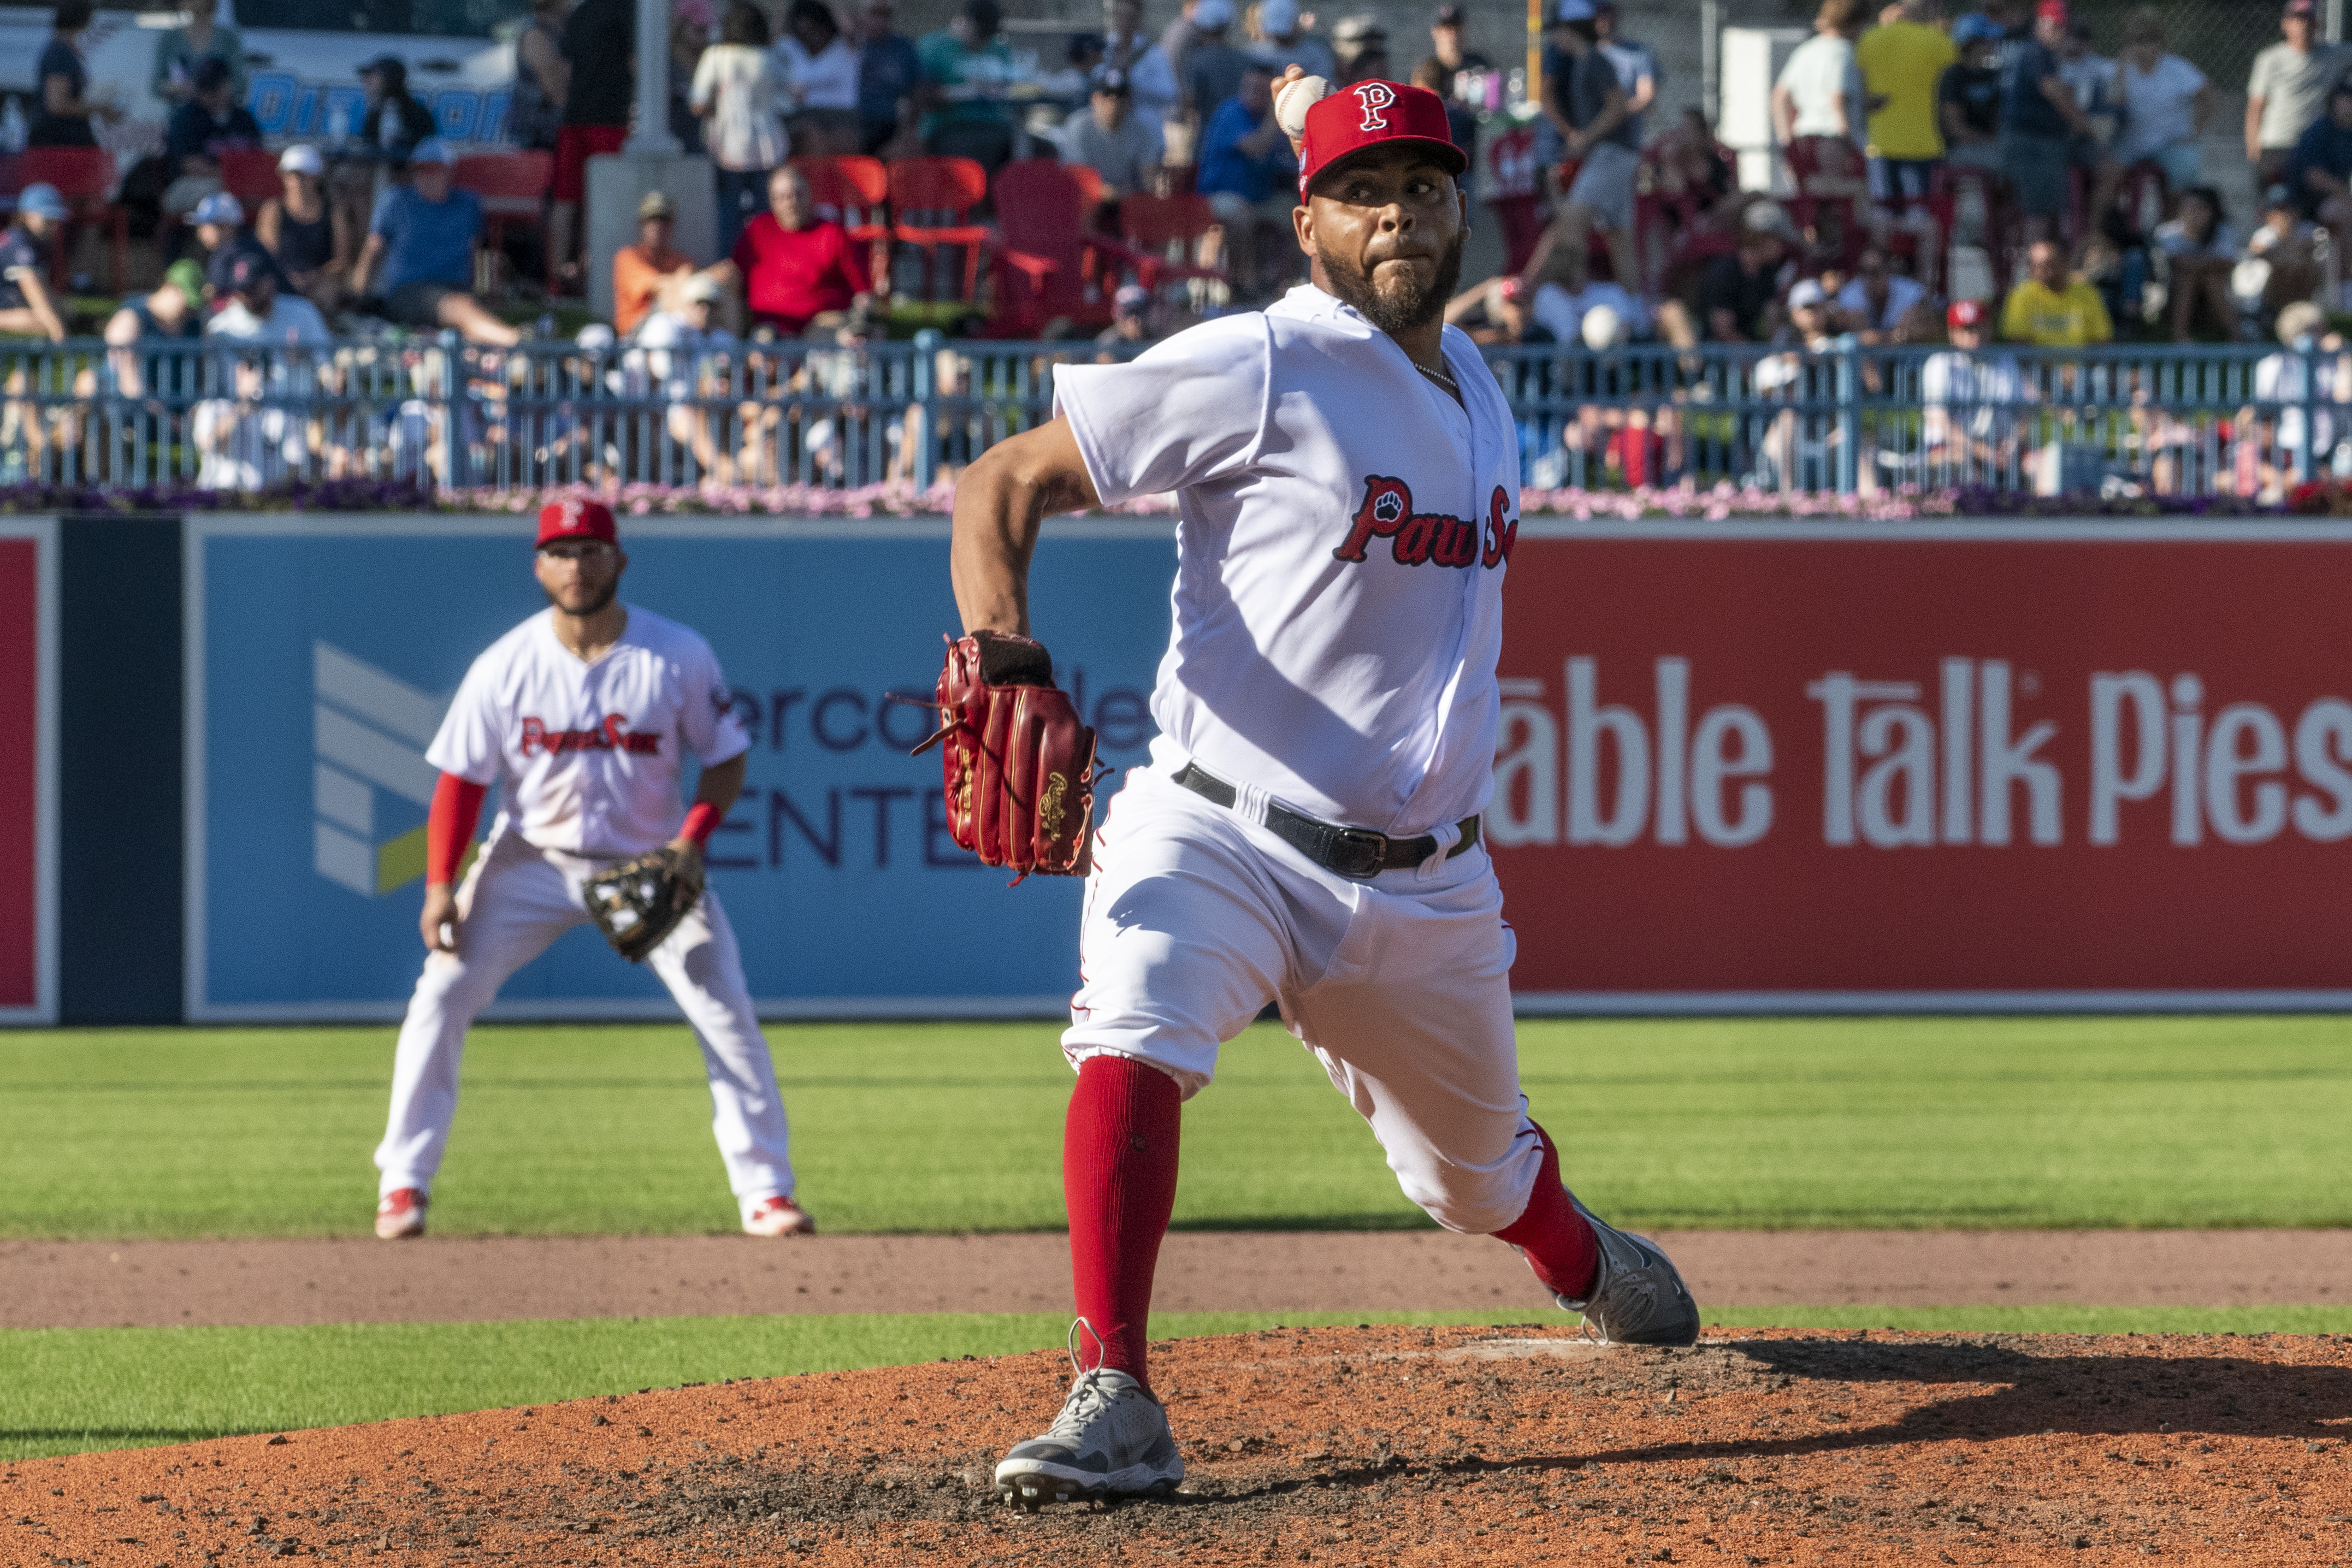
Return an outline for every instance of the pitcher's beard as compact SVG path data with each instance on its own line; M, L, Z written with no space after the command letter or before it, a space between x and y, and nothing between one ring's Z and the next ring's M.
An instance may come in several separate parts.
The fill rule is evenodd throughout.
M1374 276L1355 268L1353 263L1339 267L1330 256L1324 257L1324 273L1333 293L1381 331L1393 334L1423 327L1439 316L1459 283L1466 230L1459 234L1440 260L1436 273L1425 287L1411 268L1401 269L1402 282L1384 289Z

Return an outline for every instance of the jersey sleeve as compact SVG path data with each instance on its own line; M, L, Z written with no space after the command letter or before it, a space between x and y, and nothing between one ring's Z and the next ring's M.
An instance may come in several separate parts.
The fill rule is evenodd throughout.
M485 786L496 783L503 768L503 760L494 670L487 654L470 666L425 753L425 761L438 771Z
M730 761L749 751L751 740L733 705L733 697L714 652L698 638L688 657L681 662L680 676L682 684L680 727L686 746L706 768Z
M1088 474L1103 503L1110 504L1231 477L1248 469L1262 447L1269 412L1269 329L1263 315L1252 312L1181 332L1124 365L1055 365L1055 414L1068 419Z

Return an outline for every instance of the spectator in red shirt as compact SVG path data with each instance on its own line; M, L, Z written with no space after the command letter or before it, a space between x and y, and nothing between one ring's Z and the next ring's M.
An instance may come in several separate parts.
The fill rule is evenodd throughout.
M809 186L802 172L787 165L777 169L769 181L770 211L753 217L742 229L732 254L733 266L742 277L751 325L770 325L781 335L798 335L812 325L839 325L838 320L819 320L846 312L862 317L870 306L870 284L863 257L837 223L818 219Z

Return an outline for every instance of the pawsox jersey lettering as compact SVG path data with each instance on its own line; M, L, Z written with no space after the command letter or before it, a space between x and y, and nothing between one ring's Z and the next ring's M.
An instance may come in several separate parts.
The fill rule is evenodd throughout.
M1481 524L1445 514L1415 512L1410 486L1401 479L1372 475L1364 480L1364 498L1346 540L1333 551L1336 559L1362 562L1369 541L1377 538L1392 538L1391 559L1400 564L1496 568L1507 560L1517 538L1517 518L1506 519L1511 499L1499 486L1493 493L1481 546Z
M481 784L503 783L502 807L484 847L512 831L537 847L597 859L627 859L657 848L677 831L683 810L679 790L684 758L690 753L707 767L729 761L750 748L717 658L699 633L634 605L619 643L593 663L583 662L556 640L550 611L533 616L502 637L473 663L425 758L436 768Z
M537 716L525 716L521 722L521 750L525 758L541 749L551 755L568 751L604 749L659 755L660 735L625 730L624 715L608 715L601 725L583 729L552 729Z
M1499 389L1466 335L1446 328L1442 350L1462 402L1417 371L1394 340L1322 289L1301 285L1263 312L1227 317L1171 338L1124 366L1055 366L1055 400L1104 502L1176 491L1181 516L1173 634L1156 679L1154 765L1172 774L1187 760L1323 820L1413 837L1479 813L1491 795L1503 580L1517 525L1517 434Z

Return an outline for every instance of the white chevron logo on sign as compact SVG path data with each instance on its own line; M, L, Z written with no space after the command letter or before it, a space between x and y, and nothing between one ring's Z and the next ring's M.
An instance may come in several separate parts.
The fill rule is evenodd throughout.
M419 689L323 641L314 643L314 868L320 875L362 896L374 897L415 881L424 872L425 831L423 826L378 842L376 825L377 789L388 790L420 806L428 806L436 782L436 772L423 758L450 700Z

